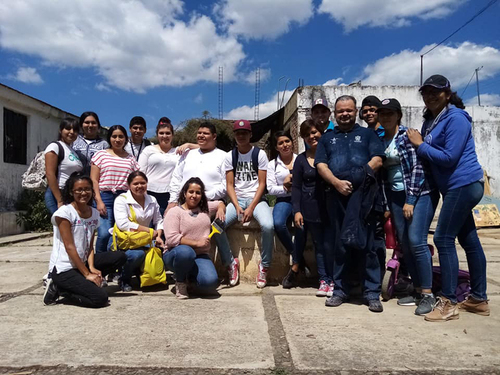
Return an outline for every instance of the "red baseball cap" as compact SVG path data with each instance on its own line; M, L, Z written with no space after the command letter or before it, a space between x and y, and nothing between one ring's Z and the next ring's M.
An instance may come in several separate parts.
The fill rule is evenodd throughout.
M233 123L233 131L242 130L252 131L252 128L250 122L247 120L238 120Z

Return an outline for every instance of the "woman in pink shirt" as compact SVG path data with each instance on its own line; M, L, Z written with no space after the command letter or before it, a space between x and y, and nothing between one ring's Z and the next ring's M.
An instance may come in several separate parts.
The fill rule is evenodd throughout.
M91 171L90 176L93 182L93 186L97 208L101 216L96 245L96 253L107 252L111 244L111 236L108 230L114 226L113 204L116 197L128 190L127 177L134 171L139 170L139 166L134 157L126 152L124 148L128 141L128 137L125 128L120 125L113 125L108 132L107 140L110 145L110 148L96 152L91 159Z
M166 267L175 273L176 281L176 295L178 299L188 299L187 284L189 280L196 280L197 287L203 292L214 292L219 283L218 276L214 265L208 254L210 250L210 241L208 237L211 230L210 214L216 211L216 218L225 221L225 204L221 201L207 201L204 184L198 177L191 177L184 185L179 195L178 205L169 210L165 216L164 225L167 250L162 257Z

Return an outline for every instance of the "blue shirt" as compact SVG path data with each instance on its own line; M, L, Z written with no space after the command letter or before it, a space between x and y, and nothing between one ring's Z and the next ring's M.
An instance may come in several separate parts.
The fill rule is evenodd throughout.
M356 123L353 128L347 132L342 132L337 125L334 130L324 134L319 140L315 157L315 165L322 163L327 164L332 173L336 176L344 172L348 172L353 167L358 167L366 165L374 156L380 156L384 161L385 157L383 143L372 129L364 128Z
M483 172L476 156L474 140L472 136L471 118L467 112L452 105L450 105L438 115L436 119L426 121L423 126L422 133L424 136L424 142L417 148L417 155L428 161L435 181L439 189L443 193L467 185L480 180L483 178Z

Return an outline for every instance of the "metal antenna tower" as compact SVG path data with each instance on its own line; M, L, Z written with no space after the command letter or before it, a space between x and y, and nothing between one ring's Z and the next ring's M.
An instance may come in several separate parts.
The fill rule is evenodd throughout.
M260 92L260 67L256 69L255 78L255 97L254 116L254 121L258 121L259 119L259 112Z
M219 71L218 90L218 117L221 121L223 118L223 67L219 65Z

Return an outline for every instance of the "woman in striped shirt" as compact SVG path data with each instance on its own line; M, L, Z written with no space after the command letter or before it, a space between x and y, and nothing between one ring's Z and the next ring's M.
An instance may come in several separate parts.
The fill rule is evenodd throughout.
M128 190L127 179L130 174L134 171L139 170L139 166L134 157L127 153L124 148L128 141L128 137L125 128L120 125L114 125L109 129L107 140L110 145L110 148L96 152L91 159L91 176L98 210L101 216L96 245L96 253L106 252L110 247L111 237L108 230L114 226L113 204L116 197Z

